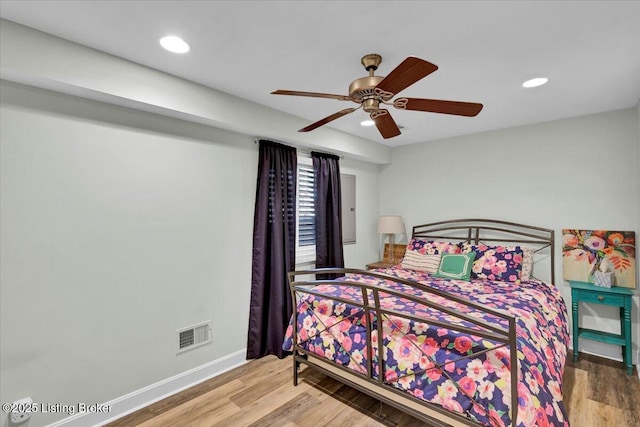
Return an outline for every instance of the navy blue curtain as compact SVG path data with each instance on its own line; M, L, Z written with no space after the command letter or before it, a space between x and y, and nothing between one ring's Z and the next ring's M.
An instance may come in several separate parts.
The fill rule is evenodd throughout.
M282 350L282 345L287 327L292 313L292 301L289 290L287 273L295 269L297 157L295 148L261 139L260 144L253 237L252 281L247 349L247 359L253 359L272 354L282 358L291 353Z
M342 232L341 183L340 178L339 157L330 154L311 152L315 181L315 217L316 239L316 268L329 267L344 267ZM326 278L334 278L335 276L329 276L325 275Z

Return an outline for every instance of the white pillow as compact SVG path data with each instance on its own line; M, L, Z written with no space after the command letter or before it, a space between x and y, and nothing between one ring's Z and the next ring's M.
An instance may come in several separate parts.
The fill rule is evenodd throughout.
M401 263L402 268L426 272L432 274L438 270L441 258L440 254L433 255L431 254L421 254L415 251L407 251Z

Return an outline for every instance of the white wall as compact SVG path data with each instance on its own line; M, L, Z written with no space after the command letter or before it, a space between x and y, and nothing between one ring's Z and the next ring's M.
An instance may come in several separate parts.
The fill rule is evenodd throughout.
M258 147L249 136L3 81L1 88L0 133L1 297L1 402L10 402L29 395L37 402L69 404L80 402L106 402L245 348L250 287L252 234ZM343 171L357 175L358 243L345 248L348 265L363 265L378 257L373 223L377 217L377 167L353 160L344 160ZM213 319L213 343L177 356L175 349L176 329ZM39 426L63 418L67 414L35 414L27 426Z
M380 211L393 207L397 213L404 216L407 227L437 220L474 217L500 219L551 228L560 236L562 228L634 230L640 239L638 161L639 157L638 110L629 109L465 136L421 144L393 148L391 165L384 167L380 177ZM619 332L618 309L607 307L581 309L584 325L590 327L597 324L606 331ZM621 358L621 348L582 340L579 348L614 358ZM561 240L556 238L556 281L570 307L570 289L562 279ZM638 330L638 296L634 300L633 329ZM634 333L634 349L638 348L638 335Z

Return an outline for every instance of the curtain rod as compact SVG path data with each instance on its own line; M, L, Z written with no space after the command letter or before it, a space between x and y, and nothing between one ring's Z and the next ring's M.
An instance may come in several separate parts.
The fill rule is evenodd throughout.
M291 145L291 143L283 142L272 138L262 137L254 137L254 144L258 144L260 140L266 140L286 145ZM320 151L318 150L312 150L304 149L296 146L292 146L300 153L306 155L310 157L312 151ZM344 156L329 152L325 152L328 154L334 155L339 157L341 160L344 159ZM326 151L321 151L324 152Z

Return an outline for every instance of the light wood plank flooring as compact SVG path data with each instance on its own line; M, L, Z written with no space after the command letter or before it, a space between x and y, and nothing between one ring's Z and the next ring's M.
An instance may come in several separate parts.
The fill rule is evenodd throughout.
M368 427L381 426L417 427L425 424L405 414L316 372L302 370L298 387L292 385L292 359L288 358L282 360L269 356L249 363L154 404L109 424L108 427L138 426L150 427L169 426L223 426L227 427L244 426L310 427L335 426ZM640 423L640 381L636 374L628 377L621 363L581 354L579 363L573 364L570 357L564 374L564 398L572 427L637 427Z

